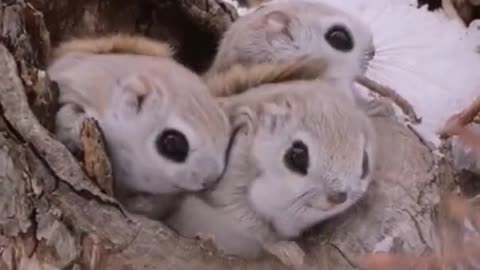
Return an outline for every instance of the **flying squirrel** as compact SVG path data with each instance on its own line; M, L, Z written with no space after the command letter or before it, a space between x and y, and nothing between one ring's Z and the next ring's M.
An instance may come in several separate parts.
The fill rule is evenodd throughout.
M382 96L392 99L402 110L413 123L421 120L417 115L411 104L392 89L375 82L364 75L370 60L375 56L375 49L373 35L370 29L359 19L325 3L306 0L278 0L261 4L246 15L242 16L235 21L224 34L218 46L216 56L210 69L205 76L209 76L229 68L237 63L246 66L261 63L281 62L301 57L317 58L323 60L328 68L321 80L330 79L349 84L349 88L342 87L358 102L367 106L386 107L380 102L375 102L368 104L358 91L354 91L354 84L357 83Z
M357 203L367 191L375 162L375 134L371 120L340 88L345 86L334 81L309 79L286 80L273 76L275 84L262 79L246 79L241 76L232 76L231 86L219 87L223 89L235 89L243 93L217 99L231 119L232 126L240 128L232 145L226 172L217 185L203 192L184 196L179 206L165 222L178 233L186 237L198 237L211 238L224 253L247 258L257 258L268 253L273 255L289 266L300 267L303 263L305 253L295 241L305 230L319 223L342 213ZM271 70L277 70L281 66L270 65ZM260 73L250 72L251 77ZM228 80L222 83L229 84Z
M105 138L107 151L111 161L114 179L114 196L132 212L145 215L151 218L160 219L169 213L179 196L187 192L198 192L216 183L225 171L227 151L231 136L231 129L227 116L209 93L207 87L200 77L172 59L172 49L165 43L154 41L145 37L117 34L109 36L96 38L78 38L62 43L54 51L47 72L51 79L58 84L60 92L59 100L60 108L56 116L56 136L73 152L81 150L80 129L83 121L88 117L94 118L98 123Z
M275 1L259 5L255 10L239 18L228 28L220 42L215 58L210 70L214 72L222 71L237 63L248 65L256 63L284 60L306 56L325 60L330 68L323 77L334 78L345 78L352 80L366 70L369 60L374 56L375 50L372 33L360 20L326 4L302 0L296 1Z

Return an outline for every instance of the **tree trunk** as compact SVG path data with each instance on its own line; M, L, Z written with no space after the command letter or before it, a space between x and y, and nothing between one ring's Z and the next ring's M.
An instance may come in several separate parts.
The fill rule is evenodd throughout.
M103 160L105 169L88 169L92 162L81 164L52 134L57 91L44 72L51 47L72 36L102 34L116 31L140 33L170 42L177 48L176 58L196 72L207 69L215 53L217 41L237 15L231 7L217 0L128 1L124 0L31 0L29 4L21 0L0 0L0 142L0 269L76 269L100 270L140 269L285 269L276 259L269 257L255 261L227 258L218 252L210 242L179 237L159 222L128 213L112 198L93 183L109 177L108 161L101 149L95 160ZM364 200L345 214L308 232L300 242L307 252L306 269L357 269L361 257L373 251L395 251L418 255L438 249L434 213L442 191L451 190L454 186L453 170L445 159L437 157L405 126L387 118L375 118L380 143L379 160L372 186Z

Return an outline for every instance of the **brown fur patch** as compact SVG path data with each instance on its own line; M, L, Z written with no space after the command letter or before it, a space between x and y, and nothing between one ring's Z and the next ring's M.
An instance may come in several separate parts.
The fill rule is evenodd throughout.
M117 34L109 36L94 38L79 38L68 41L61 44L54 50L52 60L71 52L80 52L96 54L119 54L124 53L163 57L170 57L173 53L173 49L166 43L154 40L146 37L136 35Z
M208 74L205 78L207 84L211 92L214 96L221 97L229 96L242 93L253 87L268 83L277 83L294 80L311 80L321 78L325 73L327 69L327 64L325 61L318 59L299 58L291 61L264 63L248 65L237 64L226 70L218 73Z

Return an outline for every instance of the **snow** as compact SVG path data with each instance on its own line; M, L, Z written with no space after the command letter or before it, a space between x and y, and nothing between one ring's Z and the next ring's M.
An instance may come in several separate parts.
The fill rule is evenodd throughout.
M451 115L467 107L474 98L480 95L480 56L478 52L480 45L480 21L473 22L468 29L457 21L448 19L442 11L428 12L425 7L417 9L415 0L404 1L400 0L310 0L327 3L362 19L372 30L377 51L375 57L372 61L366 75L377 82L390 86L411 103L419 116L422 117L422 123L413 126L423 137L438 146L440 142L435 133ZM243 8L240 15L248 13L249 9Z

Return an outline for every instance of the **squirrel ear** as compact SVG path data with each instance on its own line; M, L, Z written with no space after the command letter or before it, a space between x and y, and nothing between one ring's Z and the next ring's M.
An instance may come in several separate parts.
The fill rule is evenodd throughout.
M257 116L254 110L251 108L247 106L241 106L233 108L233 109L229 115L230 121L232 125L234 128L238 127L242 127L240 131L248 135L254 133L257 127Z
M157 102L153 100L147 101L147 96L151 99L163 99L164 102L163 88L160 86L155 84L151 79L139 74L133 74L116 81L114 85L113 94L114 98L111 100L114 102L113 106L118 107L123 107L124 112L133 113L137 113L147 108L144 108L151 105L146 103L152 103ZM158 101L155 106L159 106Z
M291 115L292 105L291 101L287 99L283 99L276 102L269 102L261 104L259 113L258 118L259 123L273 133L276 128L280 127L289 119Z
M280 11L272 11L265 16L264 23L266 27L267 31L267 40L270 44L277 39L282 37L286 37L293 41L293 38L289 30L289 26L291 22L291 18L285 13Z

